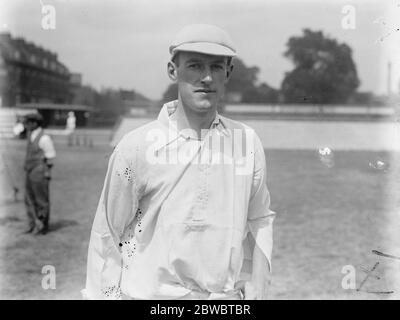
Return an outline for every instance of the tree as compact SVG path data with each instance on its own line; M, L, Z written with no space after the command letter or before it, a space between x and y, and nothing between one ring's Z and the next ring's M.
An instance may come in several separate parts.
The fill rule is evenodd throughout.
M252 67L247 67L242 60L238 58L234 58L233 62L234 66L232 74L226 87L226 92L238 92L242 93L250 89L255 89L258 78L259 68L254 66Z
M163 95L162 100L164 103L167 102L178 99L178 88L177 83L171 83L166 90Z
M312 31L304 28L302 37L290 37L287 44L288 50L283 54L294 62L295 68L291 72L287 72L281 86L281 91L284 97L284 101L290 103L314 103L318 104L341 103L346 103L347 99L353 94L360 83L358 78L355 64L352 58L352 50L347 44L339 43L334 39L327 37L320 31Z
M243 93L242 100L243 102L252 103L275 103L279 101L279 91L269 86L265 83L263 83L259 85L260 86L250 88L244 91Z
M99 124L109 125L114 123L120 115L121 115L126 111L119 91L111 88L104 88L100 92L96 92L94 100L95 108L94 121Z

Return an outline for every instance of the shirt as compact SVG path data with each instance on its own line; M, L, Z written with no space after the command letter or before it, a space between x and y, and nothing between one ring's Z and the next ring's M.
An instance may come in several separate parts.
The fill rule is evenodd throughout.
M43 134L38 143L40 149L42 149L47 160L48 159L52 159L56 157L56 152L52 141L49 135ZM39 127L37 128L31 132L30 137L30 141L33 142L37 136L43 129Z
M67 130L74 131L76 127L76 117L74 116L68 116L66 123L66 128Z
M169 117L177 108L177 100L164 105L157 120L134 130L124 136L111 155L91 234L88 253L86 289L82 290L83 296L90 299L119 298L123 295L136 299L179 299L195 291L208 298L224 298L235 295L238 290L237 285L240 280L248 280L252 266L252 255L255 243L259 246L267 259L271 264L272 238L272 227L275 214L269 209L270 197L266 183L266 167L264 151L260 140L252 129L239 122L228 119L218 114L202 140L195 139L196 135L187 130L178 131L176 126Z

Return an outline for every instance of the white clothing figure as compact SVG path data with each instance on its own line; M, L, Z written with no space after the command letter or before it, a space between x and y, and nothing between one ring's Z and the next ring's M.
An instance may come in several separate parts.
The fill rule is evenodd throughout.
M68 112L68 117L66 123L66 130L70 132L71 133L73 133L76 127L76 119L75 115L73 111L69 111L71 112Z

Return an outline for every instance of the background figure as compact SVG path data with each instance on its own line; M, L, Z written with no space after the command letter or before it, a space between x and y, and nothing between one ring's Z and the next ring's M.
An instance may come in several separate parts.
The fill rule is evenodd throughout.
M75 130L76 126L76 119L75 115L73 111L69 111L71 112L68 112L68 117L66 123L66 130L70 131L71 133Z
M69 111L71 112L68 112L68 116L66 122L66 127L65 129L67 133L68 137L68 144L70 147L73 143L73 134L75 130L76 126L76 119L75 115L73 111Z
M24 168L26 173L25 188L25 201L29 224L26 233L34 232L34 234L45 234L48 230L50 209L49 192L49 184L51 177L51 170L56 153L50 136L46 135L42 129L43 119L41 115L34 113L26 116L25 122L25 126L28 132L27 150Z

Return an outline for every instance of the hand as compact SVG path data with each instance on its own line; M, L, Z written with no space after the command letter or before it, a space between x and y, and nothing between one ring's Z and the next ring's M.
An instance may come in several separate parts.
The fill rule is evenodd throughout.
M51 172L48 168L46 171L45 169L44 176L45 178L49 180L51 179Z

